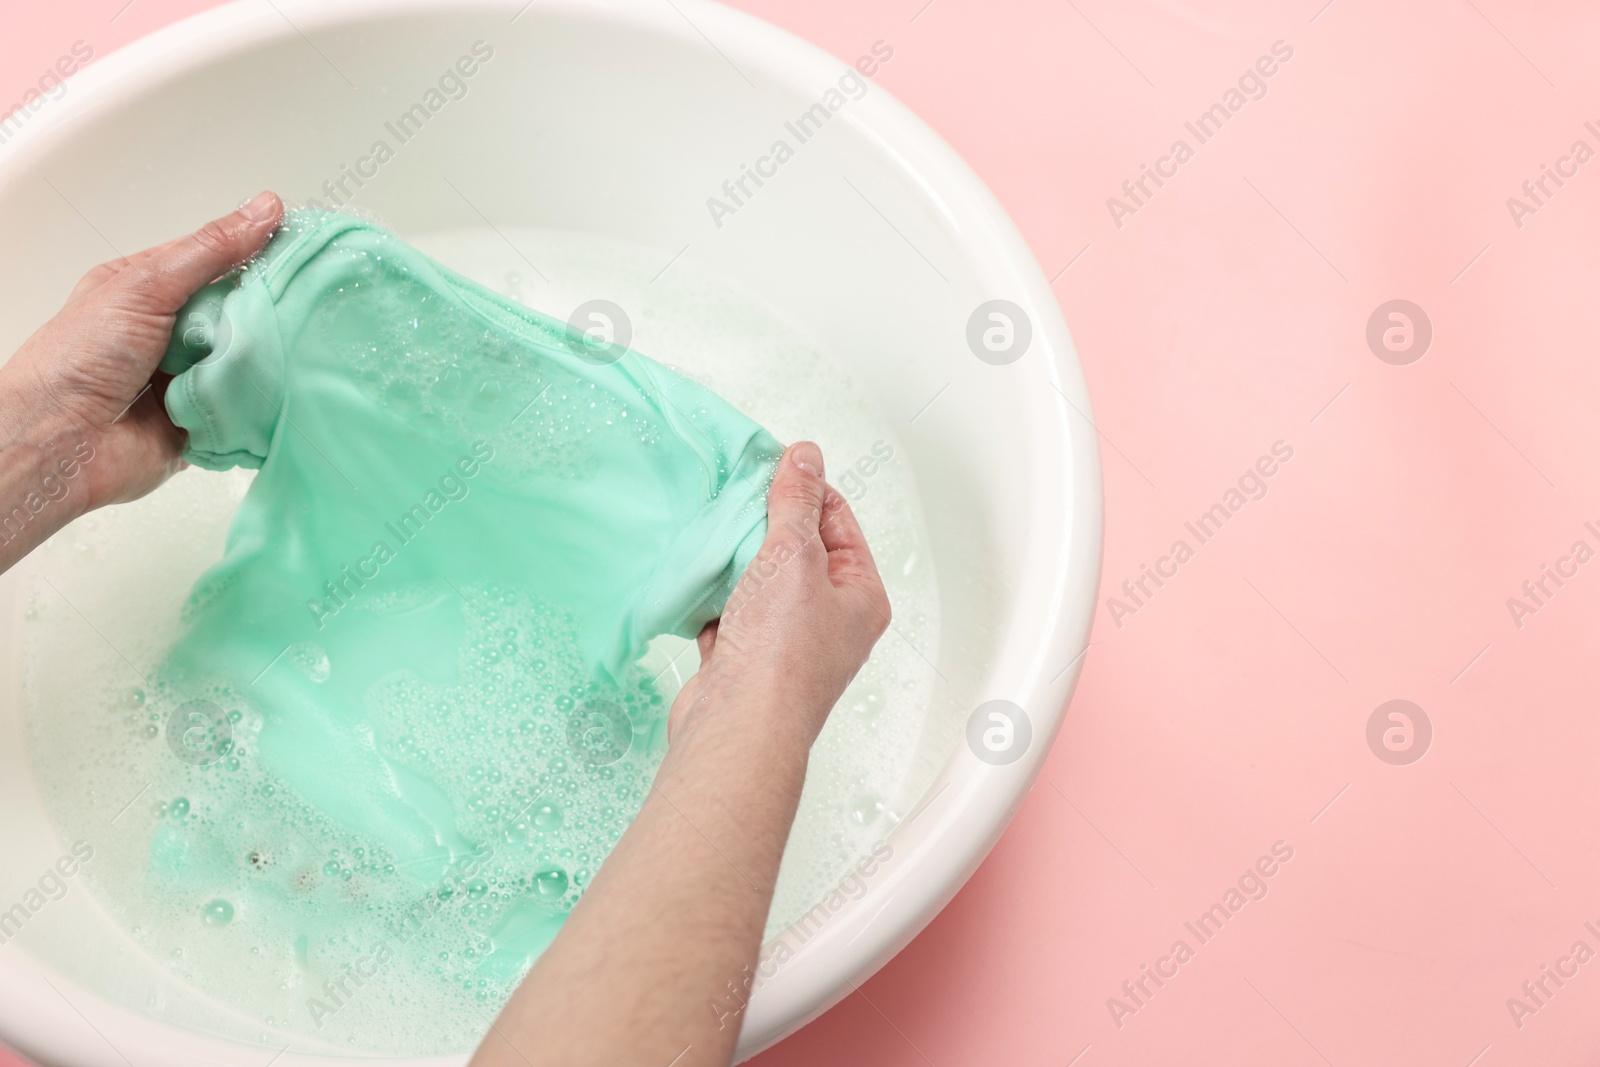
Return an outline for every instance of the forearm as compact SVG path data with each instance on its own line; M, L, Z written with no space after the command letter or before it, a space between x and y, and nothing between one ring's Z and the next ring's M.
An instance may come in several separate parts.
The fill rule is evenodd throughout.
M65 423L51 423L4 370L0 368L0 572L6 570L87 509L87 491L81 474L85 463L92 461L95 451L85 435L75 435Z
M679 1067L723 1067L731 1060L780 862L804 780L809 739L784 727L766 728L762 723L788 723L793 718L762 709L721 705L688 719L669 750L646 802L553 942L507 1005L473 1062L474 1067L525 1067L529 1064L580 1067L637 1063Z

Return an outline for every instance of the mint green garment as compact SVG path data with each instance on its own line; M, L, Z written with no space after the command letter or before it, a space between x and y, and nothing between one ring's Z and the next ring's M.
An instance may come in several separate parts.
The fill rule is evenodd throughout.
M606 348L447 269L378 227L353 218L305 210L293 213L257 261L199 292L181 312L162 370L174 375L164 402L173 421L189 433L185 459L205 469L260 468L229 530L224 558L197 585L186 611L187 631L167 657L166 673L185 695L247 700L263 719L253 754L320 810L397 857L469 848L456 827L460 798L430 779L426 761L398 762L369 712L374 688L401 674L438 687L455 683L466 657L499 653L466 648L468 624L509 599L537 606L561 640L539 649L523 633L517 663L574 658L602 690L620 685L652 637L669 633L691 638L717 614L766 533L765 493L781 448L771 435L709 390L636 353ZM524 706L512 695L503 715L561 720L557 708ZM660 721L633 724L636 738L660 737Z

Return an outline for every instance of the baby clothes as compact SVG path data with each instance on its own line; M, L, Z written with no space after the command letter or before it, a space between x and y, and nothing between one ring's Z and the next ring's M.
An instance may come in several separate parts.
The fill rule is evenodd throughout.
M595 666L612 673L662 632L692 638L720 609L765 535L765 492L781 447L767 432L711 392L636 353L591 356L592 339L451 272L382 230L349 216L294 212L261 257L237 275L202 290L183 311L161 370L176 375L165 400L171 419L190 434L184 459L208 469L262 468L211 583L266 577L304 616L306 638L324 629L404 547L406 573L462 582L492 578L531 586L575 615L579 643ZM488 499L470 508L450 508L474 490ZM256 609L276 616L288 606L257 602ZM292 508L264 508L268 499L294 502Z
M198 466L260 468L230 528L224 557L198 584L187 608L187 631L167 658L170 676L187 694L248 701L263 718L255 754L311 801L398 853L452 840L456 797L388 754L371 708L397 676L444 689L503 658L521 665L501 682L506 717L527 714L528 681L580 664L594 681L615 687L652 638L667 632L690 638L715 617L766 534L765 494L782 447L765 430L705 388L632 351L610 350L443 267L384 230L352 217L302 210L291 214L261 256L241 271L204 289L181 311L162 370L174 375L164 402L173 421L189 433L185 459ZM620 721L614 707L594 720L602 734Z

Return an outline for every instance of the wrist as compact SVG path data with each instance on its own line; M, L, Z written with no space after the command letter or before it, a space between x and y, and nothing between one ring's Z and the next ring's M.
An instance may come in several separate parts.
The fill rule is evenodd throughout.
M797 684L757 674L713 671L695 679L696 691L691 704L682 710L683 733L687 734L692 726L706 734L725 739L724 743L807 754L833 705L809 698Z
M738 686L736 694L713 683L695 696L691 705L685 709L669 746L667 760L674 763L699 759L702 753L711 752L718 765L732 771L745 767L780 771L802 780L816 731L810 728L808 716L797 714L776 694L762 686Z
M663 798L675 814L690 823L705 840L715 842L721 856L745 874L745 880L770 892L779 856L803 792L809 761L809 740L773 725L760 709L746 704L702 706L679 726L655 775L651 793ZM775 850L767 855L769 845L776 841Z
M89 509L90 495L81 470L95 452L86 428L56 414L55 407L21 388L14 374L0 373L0 562L0 570Z

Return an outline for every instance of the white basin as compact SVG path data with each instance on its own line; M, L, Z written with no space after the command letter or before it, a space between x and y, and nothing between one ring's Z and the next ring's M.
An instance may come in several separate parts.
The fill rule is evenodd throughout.
M996 699L1025 710L1032 740L1007 762L981 746L982 731L948 730L925 802L899 822L859 896L837 897L787 938L784 962L763 975L743 1020L741 1056L753 1055L823 1013L902 949L952 897L992 847L1034 780L1060 725L1086 649L1099 572L1102 507L1095 430L1073 344L1042 272L994 197L941 139L866 77L803 144L786 125L828 97L857 56L833 58L759 20L700 0L471 0L283 0L232 4L173 26L88 67L0 153L0 352L9 353L55 309L88 266L182 233L263 187L304 202L357 167L371 184L358 201L405 235L484 225L587 231L659 249L664 267L678 256L741 283L826 342L854 371L903 445L926 511L942 613L938 704L961 717ZM201 989L185 992L202 1023L175 1026L170 1002L150 1012L143 973L157 969L75 879L28 936L0 947L0 1038L48 1065L264 1064L287 1040L254 1032L225 1036ZM44 810L28 758L20 690L21 578L0 579L0 912L12 905L67 848ZM495 53L392 159L361 161L384 130L481 39ZM1031 337L1019 359L972 348L968 321L981 304L998 298L1021 308ZM50 948L60 938L107 953L120 980L87 980ZM722 188L749 164L767 175L734 200ZM289 1066L348 1062L291 1048L277 1062ZM780 164L769 151L782 138L796 150ZM462 1056L389 1062L462 1063ZM978 332L1005 324L979 315Z

